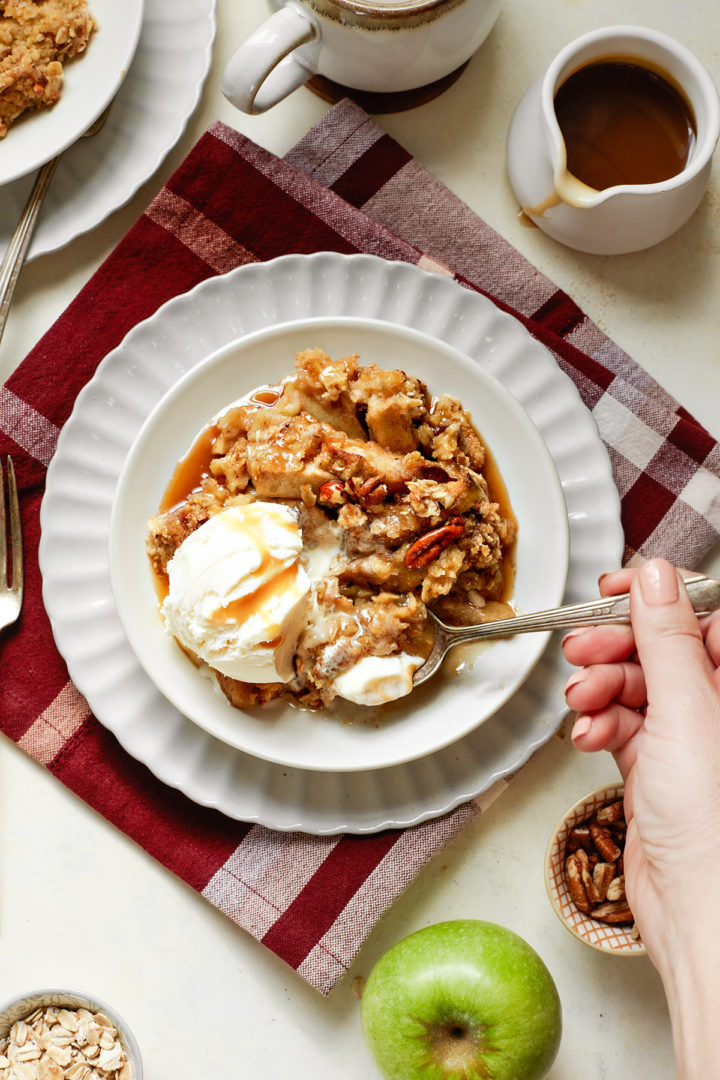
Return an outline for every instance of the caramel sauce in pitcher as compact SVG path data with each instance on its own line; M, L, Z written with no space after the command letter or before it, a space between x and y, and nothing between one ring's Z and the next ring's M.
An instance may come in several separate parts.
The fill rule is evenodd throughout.
M599 191L617 185L638 185L662 182L682 172L689 158L696 137L696 126L692 108L681 91L666 74L641 64L620 58L608 58L587 64L569 75L556 92L553 106L564 139L567 156L566 171L589 187Z

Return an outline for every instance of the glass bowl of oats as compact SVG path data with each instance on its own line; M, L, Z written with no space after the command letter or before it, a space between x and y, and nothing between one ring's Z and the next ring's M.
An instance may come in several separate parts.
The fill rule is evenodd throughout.
M92 1077L101 1077L105 1080L142 1080L143 1069L140 1051L133 1035L126 1023L114 1009L94 996L73 989L50 988L30 991L12 998L0 1005L0 1078L21 1076L26 1080L88 1080Z

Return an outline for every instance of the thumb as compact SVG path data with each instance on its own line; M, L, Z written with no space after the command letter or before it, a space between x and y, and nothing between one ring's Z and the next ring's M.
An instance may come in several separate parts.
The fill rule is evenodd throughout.
M706 652L699 625L680 575L670 563L660 559L651 559L640 568L631 585L631 616L637 652L645 677L649 703L670 705L679 695L686 704L692 688L697 685L697 677L701 676L700 687L709 676Z

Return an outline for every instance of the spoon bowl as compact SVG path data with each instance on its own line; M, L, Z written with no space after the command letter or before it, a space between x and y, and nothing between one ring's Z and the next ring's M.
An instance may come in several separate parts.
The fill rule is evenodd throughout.
M605 624L630 624L630 610L629 593L551 609L535 613L486 622L469 626L455 627L445 624L431 611L427 611L436 629L433 649L425 662L413 675L413 686L421 685L436 673L446 655L455 645L472 643L498 637L506 637L521 633L564 629ZM697 616L707 615L720 607L720 581L706 576L697 575L685 580L685 586Z

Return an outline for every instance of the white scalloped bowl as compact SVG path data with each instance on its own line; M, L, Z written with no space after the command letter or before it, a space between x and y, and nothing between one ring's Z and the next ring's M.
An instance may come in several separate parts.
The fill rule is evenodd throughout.
M159 692L138 661L118 620L111 590L108 553L112 500L127 454L151 410L184 373L229 342L258 329L306 316L355 316L402 323L447 342L497 377L530 415L550 449L565 491L571 544L566 600L575 603L591 595L603 570L620 564L624 543L618 497L608 458L592 416L550 352L515 319L499 310L489 299L441 274L371 256L324 252L313 255L288 255L212 277L161 307L105 358L79 395L50 462L40 514L40 563L44 601L58 648L73 680L98 720L163 783L233 819L286 831L303 831L317 835L366 834L393 827L405 827L442 815L479 796L516 771L553 736L564 717L562 689L571 670L556 639L550 643L529 678L497 715L460 741L428 757L378 771L320 772L292 769L242 753L186 718Z
M4 185L37 169L62 152L83 135L111 101L125 78L138 44L143 20L144 0L91 0L90 6L98 27L92 36L85 52L63 65L63 84L59 100L52 106L35 112L29 111L12 124L2 143L0 158L0 185Z
M138 434L119 478L110 529L110 572L117 611L135 655L164 696L183 714L222 741L251 755L282 764L310 770L349 771L382 768L425 756L460 739L490 717L514 694L531 672L549 640L548 633L521 635L485 646L467 674L450 676L441 672L424 687L391 705L370 709L337 700L330 710L314 712L285 705L245 711L232 707L209 677L198 670L165 632L144 546L148 518L156 512L175 465L212 417L252 388L279 380L292 370L296 351L317 345L335 357L357 352L361 362L401 368L427 382L431 392L448 392L463 401L496 459L519 524L514 602L523 612L559 605L564 594L569 552L567 509L555 466L543 440L523 409L497 380L457 350L417 330L367 318L322 318L299 320L253 333L223 348L189 371L160 401Z

